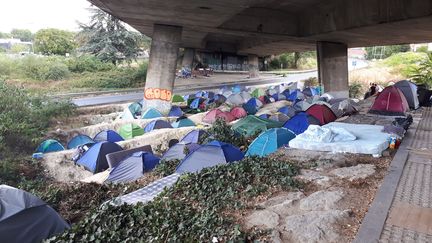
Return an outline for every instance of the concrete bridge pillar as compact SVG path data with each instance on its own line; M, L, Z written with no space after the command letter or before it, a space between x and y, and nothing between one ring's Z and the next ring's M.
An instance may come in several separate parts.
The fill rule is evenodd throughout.
M195 50L192 48L185 48L184 51L184 53L182 61L182 67L187 69L192 70L193 66L194 57L195 55Z
M324 92L329 93L336 98L349 98L348 73L348 64L347 45L342 43L322 42L318 42L317 45L318 71L319 79L322 86L323 86Z
M171 107L171 98L172 98L179 47L181 42L182 27L155 24L154 27L151 46L149 62L144 93L144 100L143 109L145 110L149 108L155 108L164 114L168 113Z
M259 76L259 61L258 56L253 54L249 54L248 57L248 61L249 77L252 78L258 78Z

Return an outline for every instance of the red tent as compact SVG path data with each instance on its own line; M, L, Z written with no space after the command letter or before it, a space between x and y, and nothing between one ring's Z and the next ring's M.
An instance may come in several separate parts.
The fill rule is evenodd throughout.
M409 111L409 106L407 101L405 97L401 91L395 86L389 86L384 89L376 98L374 103L369 111L369 113L384 115L397 116L404 116L405 112Z
M337 119L336 115L333 112L327 105L315 104L307 108L306 113L318 119L320 123L320 125L324 125L331 122L335 121Z
M244 108L240 107L235 107L231 109L230 114L236 118L237 119L242 118L247 116L247 113Z
M218 109L214 109L210 111L204 116L204 117L202 121L209 124L213 124L217 119L221 118L222 119L226 121L224 122L230 122L236 119L234 118L236 117L232 116L229 112L224 112Z

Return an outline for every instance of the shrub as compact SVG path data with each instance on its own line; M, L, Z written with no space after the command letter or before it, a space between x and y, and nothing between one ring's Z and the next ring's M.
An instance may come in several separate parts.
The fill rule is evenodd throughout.
M67 65L70 71L73 72L79 73L88 72L109 71L110 70L115 69L115 66L111 63L102 62L101 60L94 56L90 55L83 55L78 57L74 57L67 59Z
M270 232L251 231L245 232L236 222L235 215L241 214L243 210L254 207L254 198L261 196L269 196L281 190L288 191L299 185L293 178L298 172L298 168L288 162L265 158L251 157L236 163L218 166L202 170L200 173L184 175L175 185L153 201L146 204L113 206L105 203L101 208L95 210L79 223L72 226L72 228L64 233L49 240L51 242L84 242L96 239L102 242L208 242L215 236L220 242L253 240L259 236Z
M242 150L246 150L247 148L253 140L255 138L247 138L241 134L237 133L233 130L232 130L231 126L226 123L223 119L218 119L209 130L208 128L207 132L211 135L203 140L202 143L207 143L216 140L227 143L232 144L242 149Z
M417 66L427 58L427 54L418 52L419 53L413 52L405 52L403 53L398 53L391 56L384 60L383 59L383 64L387 66L392 67L394 72L397 72L402 74L403 76L408 77Z
M147 71L148 67L148 63L149 62L145 61L144 62L140 64L137 70L136 69L135 78L136 80L145 81L146 79Z
M363 91L363 87L362 83L356 82L349 84L349 94L350 98L360 98L363 94L362 89Z
M74 86L81 88L125 88L136 87L143 84L140 80L136 80L135 75L134 69L130 68L118 68L118 69L105 72L88 73L84 73L83 77L75 82Z
M61 101L57 102L52 101L43 96L32 95L22 89L13 86L7 85L4 81L0 81L0 151L4 150L9 151L30 151L34 149L36 144L48 127L52 118L58 116L67 116L73 113L73 106L68 102Z
M307 79L304 82L304 86L307 87L319 86L318 78L316 77L311 77Z
M166 176L173 174L175 171L180 162L180 160L161 160L157 167L156 167L154 171L157 175Z
M65 64L57 62L55 62L48 66L46 72L43 74L42 75L44 80L55 80L55 81L64 79L68 77L70 73L68 68Z
M419 66L413 69L410 76L417 84L424 84L430 87L432 86L432 53L428 53L426 59L419 64Z
M14 60L10 58L5 55L0 55L0 77L3 76L7 76L11 75L15 68L16 64L15 60Z

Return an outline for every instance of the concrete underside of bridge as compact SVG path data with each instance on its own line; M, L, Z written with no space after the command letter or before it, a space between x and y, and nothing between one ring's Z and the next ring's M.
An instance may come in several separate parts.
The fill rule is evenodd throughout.
M153 37L156 27L162 25L176 26L182 28L180 47L207 51L222 52L261 57L291 51L300 51L315 50L317 46L322 46L319 62L320 69L344 69L347 65L340 65L340 61L328 61L335 58L342 59L333 55L330 59L325 56L336 50L328 45L316 45L319 43L340 43L339 48L359 47L377 45L384 45L429 42L432 38L432 0L234 0L217 0L213 1L191 0L88 0L96 6L129 24L144 34ZM329 75L320 75L321 78L331 78L335 80L320 80L323 84L327 83L327 90L332 91L333 87L332 82L347 82L345 72L339 74ZM250 67L256 67L253 63Z

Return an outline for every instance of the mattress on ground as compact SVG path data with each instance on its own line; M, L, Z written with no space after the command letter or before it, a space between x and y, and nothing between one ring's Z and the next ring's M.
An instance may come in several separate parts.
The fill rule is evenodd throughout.
M322 127L330 127L330 126L342 128L356 136L356 140L352 141L333 142L329 143L312 141L306 141L297 137L293 139L288 143L291 148L319 151L325 151L337 153L345 153L368 154L376 156L380 156L384 150L388 148L389 144L389 137L392 135L381 132L383 130L383 126L359 124L353 124L336 122L332 122Z

